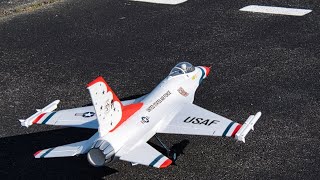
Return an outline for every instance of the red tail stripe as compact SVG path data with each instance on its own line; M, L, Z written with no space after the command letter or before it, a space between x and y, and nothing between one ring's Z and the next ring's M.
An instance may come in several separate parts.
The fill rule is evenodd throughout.
M211 69L211 67L202 66L205 68L206 72L206 76L207 78Z
M241 124L238 124L234 130L231 136L232 137L234 138L236 133L237 133L242 126Z
M108 132L112 132L116 129L123 123L132 115L142 107L143 103L129 104L131 105L123 106L122 104L118 97L116 95L107 83L102 76L100 76L98 77L87 85L87 87L93 86L94 84L99 83L103 83L107 87L107 91L109 91L112 93L113 97L113 101L117 101L120 103L122 111L122 117L118 124L111 130Z
M107 83L102 76L100 76L98 77L87 85L87 87L89 87L99 82L100 82L106 85L107 89L107 91L111 91L111 92L113 96L113 101L117 101L121 104L121 108L123 106L120 100L119 99Z
M108 132L112 132L116 129L123 123L131 116L143 106L143 103L138 103L134 104L131 104L123 107L122 112L122 117L118 124L111 130Z

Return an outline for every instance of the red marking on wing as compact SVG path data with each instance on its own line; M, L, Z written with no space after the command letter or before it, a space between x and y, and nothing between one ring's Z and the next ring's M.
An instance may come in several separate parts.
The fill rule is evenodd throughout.
M87 85L87 87L89 87L99 82L104 83L106 85L107 89L107 91L111 91L111 92L113 96L113 101L117 101L121 104L121 108L123 106L121 102L111 88L107 83L102 76L100 76L98 77Z
M165 168L168 167L171 163L172 165L172 160L168 159L159 167L161 168Z
M32 123L35 124L47 113L43 113L39 115Z
M138 103L134 104L131 104L123 107L122 110L122 117L118 124L111 130L108 132L112 132L116 129L130 117L136 112L143 106L143 103Z
M34 157L35 157L43 150L41 150L37 151L35 154L34 152Z
M242 126L241 124L238 124L234 130L231 136L232 137L234 138L236 133L237 133Z

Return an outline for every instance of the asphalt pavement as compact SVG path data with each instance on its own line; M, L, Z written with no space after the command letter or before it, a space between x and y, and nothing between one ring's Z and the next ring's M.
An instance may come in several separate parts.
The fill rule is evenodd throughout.
M174 6L132 2L125 0L70 0L31 13L19 15L0 21L0 107L2 115L0 119L0 179L320 179L320 174L320 27L320 3L315 1L284 0L190 0L185 3ZM95 168L88 163L85 156L68 158L34 159L32 154L38 150L79 141L90 137L95 132L91 130L35 125L29 128L21 127L18 119L25 118L54 100L61 99L59 109L78 107L92 103L85 85L101 74L121 99L148 93L169 73L172 67L180 61L188 61L195 65L212 65L211 75L201 84L196 94L195 104L234 120L243 123L249 115L261 111L263 116L257 123L254 131L248 134L245 143L236 142L230 138L177 135L159 135L170 146L178 147L180 151L176 164L164 169L157 169L140 165L132 167L128 162L116 162L109 167ZM311 13L301 17L285 16L244 12L238 10L243 7L253 4L313 9Z

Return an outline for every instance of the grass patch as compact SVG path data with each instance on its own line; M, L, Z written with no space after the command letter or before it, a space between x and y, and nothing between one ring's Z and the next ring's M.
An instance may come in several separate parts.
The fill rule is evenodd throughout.
M17 6L13 8L2 10L0 13L0 17L10 16L11 15L24 13L28 12L32 12L36 10L47 6L48 5L59 2L63 1L61 0L41 0L39 1L38 1L22 5Z

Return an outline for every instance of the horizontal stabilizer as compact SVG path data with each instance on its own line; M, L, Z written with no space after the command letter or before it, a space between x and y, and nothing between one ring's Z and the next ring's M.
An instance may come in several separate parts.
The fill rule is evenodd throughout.
M235 135L235 139L239 140L240 141L245 142L245 137L248 133L250 130L254 130L254 126L257 121L261 116L261 112L259 112L255 115L253 115L249 116L249 117L241 127L237 133Z
M148 144L146 143L142 143L144 144L139 145L132 150L130 151L126 154L120 157L120 160L131 162L132 165L136 165L139 164L153 167L160 168L165 168L169 166L172 162L172 160L171 160L152 147Z
M58 104L59 104L60 100L55 100L55 101L51 103L42 109L37 109L37 112L25 120L18 120L20 121L22 126L28 127L32 125L35 120L36 122L36 120L41 118L45 113L51 112L56 109Z
M45 149L43 150L37 151L34 155L35 158L44 158L61 157L65 157L74 156L80 154L86 142L87 141L82 141L75 143L61 146L52 148Z
M35 158L45 158L62 157L66 157L75 156L81 154L87 153L90 149L93 143L97 138L98 140L98 133L97 133L91 137L91 138L87 140L74 143L56 147L52 148L45 149L43 150L37 151L34 155Z

